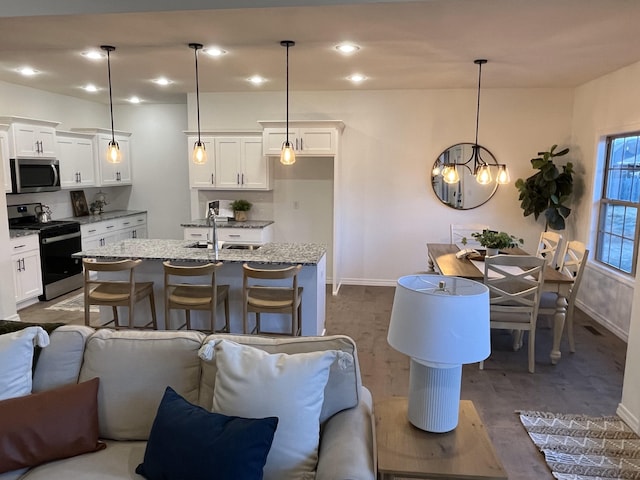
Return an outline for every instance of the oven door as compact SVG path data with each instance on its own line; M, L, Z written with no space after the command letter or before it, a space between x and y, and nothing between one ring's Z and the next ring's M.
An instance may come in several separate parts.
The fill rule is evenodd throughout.
M78 227L78 232L68 232L50 236L41 237L40 242L41 259L43 278L43 282L45 286L82 273L82 263L80 258L72 258L72 254L76 253L82 250L81 245L81 233Z

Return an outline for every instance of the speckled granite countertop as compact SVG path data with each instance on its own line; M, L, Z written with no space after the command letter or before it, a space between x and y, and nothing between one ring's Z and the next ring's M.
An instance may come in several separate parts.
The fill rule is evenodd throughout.
M82 225L94 223L123 217L130 216L147 213L146 211L128 210L116 210L105 212L100 215L92 215L77 217L70 217L61 219L59 220L76 221Z
M36 230L32 230L14 229L10 229L9 232L10 235L10 239L28 236L33 235L38 235L40 231Z
M259 228L263 228L274 223L273 221L252 220L248 220L243 222L232 221L228 221L216 222L216 226L219 228L251 228L255 229ZM208 227L206 219L199 219L179 224L183 227L201 227L203 228Z
M122 259L171 260L193 262L202 262L214 260L214 254L212 250L201 248L187 248L195 243L193 240L135 239L127 239L115 244L105 246L77 253L72 256L77 257L87 257L109 259ZM326 252L326 246L318 244L302 243L297 244L275 243L268 243L258 249L252 250L220 249L218 256L218 260L223 262L238 263L248 262L270 264L292 264L317 265Z

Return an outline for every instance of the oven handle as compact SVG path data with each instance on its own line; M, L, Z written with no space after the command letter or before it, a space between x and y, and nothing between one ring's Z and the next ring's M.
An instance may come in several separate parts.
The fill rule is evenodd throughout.
M71 233L57 236L48 238L43 238L41 241L42 244L48 244L57 242L73 238L81 237L81 232L73 232L75 233Z

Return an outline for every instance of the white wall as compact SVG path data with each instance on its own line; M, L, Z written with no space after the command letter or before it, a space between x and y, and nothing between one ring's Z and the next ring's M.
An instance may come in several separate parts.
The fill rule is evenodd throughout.
M575 207L575 214L572 220L579 238L589 239L591 250L595 251L595 229L598 210L597 203L602 186L602 172L597 163L604 153L602 148L604 137L609 134L640 131L640 62L580 86L575 92L574 115L572 138L580 154L580 165L585 178L595 180L585 185L585 201ZM628 331L628 349L624 380L623 397L618 412L636 431L640 431L640 376L638 372L640 349L640 289L635 288L636 279L617 273L591 260L587 267L579 295L581 306L597 319L625 338Z
M555 143L566 146L570 138L573 95L570 89L489 89L483 92L480 119L479 142L490 150L500 162L508 163L513 181L510 186L500 187L495 197L481 208L467 211L458 211L442 205L432 192L429 175L434 161L443 150L454 143L474 141L476 90L297 92L290 93L290 120L324 119L344 121L341 174L343 187L340 207L344 220L341 226L346 240L342 248L344 263L341 267L344 283L377 284L393 285L399 276L426 269L426 242L449 242L449 224L482 222L525 238L525 247L533 251L544 224L522 216L514 183L518 177L527 177L533 173L529 160ZM284 93L226 93L222 94L201 94L201 127L205 130L228 129L256 129L256 120L282 120L285 114ZM189 95L189 129L196 128L195 95ZM278 201L290 205L295 198L285 198Z
M148 234L149 238L168 238L183 239L180 223L190 219L187 150L187 142L185 134L187 114L186 105L182 105L136 105L115 107L114 117L118 119L117 129L131 132L131 147L133 184L128 204L128 209L139 210L147 210Z

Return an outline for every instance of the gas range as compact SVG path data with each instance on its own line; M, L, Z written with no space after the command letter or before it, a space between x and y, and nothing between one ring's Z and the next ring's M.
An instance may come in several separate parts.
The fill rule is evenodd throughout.
M75 221L59 221L38 222L37 207L42 208L40 203L25 204L8 206L9 229L14 229L39 231L39 237L42 277L44 294L38 297L42 300L49 300L83 286L82 265L79 259L74 258L70 255L81 251L81 238L80 223Z

